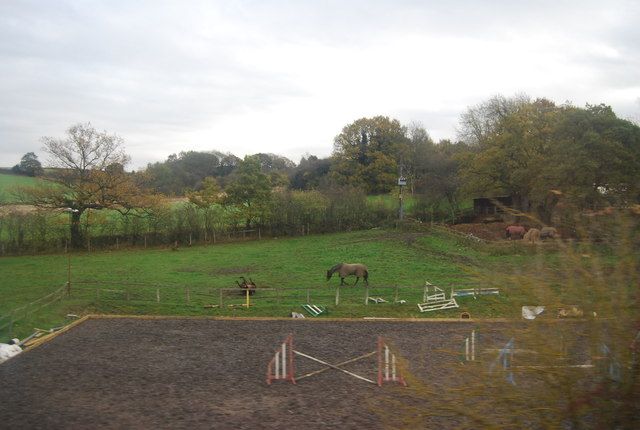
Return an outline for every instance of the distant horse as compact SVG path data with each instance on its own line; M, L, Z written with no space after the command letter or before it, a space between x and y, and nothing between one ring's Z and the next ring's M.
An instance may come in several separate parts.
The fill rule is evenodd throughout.
M534 244L538 242L540 238L540 230L536 228L531 228L524 236L524 241L533 243Z
M505 232L506 238L511 239L521 239L524 237L525 233L525 227L521 226L513 225L509 225L511 226L506 227Z
M549 238L553 239L557 237L558 237L558 233L556 229L553 227L543 227L540 231L540 239L545 240L543 239Z
M327 271L327 281L331 279L333 273L338 272L341 279L341 285L349 285L344 282L344 278L351 275L356 275L356 280L353 285L355 286L358 282L361 276L367 286L368 284L368 273L367 266L363 264L356 264L341 263L337 264Z

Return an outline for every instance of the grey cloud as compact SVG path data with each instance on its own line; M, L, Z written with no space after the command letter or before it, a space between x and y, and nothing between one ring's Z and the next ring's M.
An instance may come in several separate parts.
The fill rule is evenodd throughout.
M142 166L160 148L170 153L185 150L175 136L215 124L220 118L268 108L284 100L308 97L314 89L299 87L279 64L259 64L247 56L264 45L330 46L361 55L362 49L389 39L398 40L415 35L426 35L434 39L455 38L492 42L548 36L562 61L595 75L594 88L574 87L571 82L560 82L547 88L549 93L532 95L564 100L608 102L590 97L637 86L640 51L639 4L627 1L518 2L508 1L479 2L470 0L445 2L413 0L370 0L307 2L277 0L271 1L257 0L228 2L190 1L25 1L0 2L0 165L14 165L24 153L39 148L38 139L44 135L60 136L69 125L81 121L92 121L97 126L122 135ZM434 138L455 137L454 127L466 106L479 102L457 93L455 83L442 83L451 86L451 100L457 100L442 111L397 109L393 114L403 121L420 120ZM619 59L586 50L572 51L577 46L601 45L619 50ZM428 45L416 56L430 56ZM632 108L625 102L619 106L623 113ZM448 67L434 58L432 67ZM403 79L401 69L389 79ZM327 153L331 151L331 135L326 140ZM293 148L291 158L304 154ZM469 66L469 76L474 79L474 65ZM142 148L149 141L155 149ZM282 152L274 147L267 152ZM212 150L217 143L207 143Z

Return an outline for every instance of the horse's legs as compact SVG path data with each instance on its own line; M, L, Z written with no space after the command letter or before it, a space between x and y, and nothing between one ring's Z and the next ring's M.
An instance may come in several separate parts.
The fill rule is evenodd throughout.
M354 284L352 285L354 286L358 283L359 279L359 277L356 277L356 280Z

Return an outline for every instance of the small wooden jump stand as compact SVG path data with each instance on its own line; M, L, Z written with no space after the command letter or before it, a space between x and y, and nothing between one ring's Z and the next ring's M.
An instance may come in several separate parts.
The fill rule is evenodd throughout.
M423 296L423 302L417 305L421 313L422 312L427 312L454 308L458 308L459 306L454 298L453 289L451 289L451 293L448 299L444 290L426 281L425 284L425 288ZM429 294L431 286L433 289L433 293Z
M381 337L378 338L377 349L359 356L336 364L332 364L328 362L296 350L293 347L293 336L289 335L280 345L267 367L267 377L266 381L269 386L273 380L283 380L288 381L294 384L298 381L324 372L331 369L340 371L362 381L381 386L385 383L392 382L407 385L401 373L397 367L396 358L395 354ZM378 371L376 381L344 369L343 366L365 359L377 354ZM297 355L316 362L326 366L322 368L297 377L295 377L295 368L294 357Z

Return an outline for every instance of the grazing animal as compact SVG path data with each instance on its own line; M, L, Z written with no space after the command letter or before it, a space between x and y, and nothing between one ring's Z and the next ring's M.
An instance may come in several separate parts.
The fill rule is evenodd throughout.
M545 240L543 239L549 238L553 239L557 237L558 237L558 233L556 229L553 227L543 227L540 231L540 239Z
M540 238L540 230L536 228L531 228L524 236L524 241L530 242L534 244L538 242Z
M235 281L237 285L241 288L242 295L246 294L246 291L248 291L250 296L251 295L255 294L256 289L256 285L251 278L249 278L249 282L242 276L238 277L242 280L242 283L238 282L237 280Z
M356 275L356 280L354 284L354 287L362 276L365 284L368 285L368 270L366 265L362 264L356 264L340 263L337 264L327 271L327 281L331 279L333 273L338 272L341 279L340 285L350 285L345 283L344 278L351 275Z
M525 227L521 226L513 225L511 225L506 227L505 232L506 238L511 239L521 239L524 237L525 233Z

